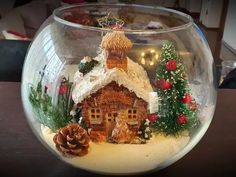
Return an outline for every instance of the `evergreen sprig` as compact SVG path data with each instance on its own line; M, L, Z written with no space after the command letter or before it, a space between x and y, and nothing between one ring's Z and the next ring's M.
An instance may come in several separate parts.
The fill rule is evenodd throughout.
M32 87L30 88L31 92L29 96L29 99L32 105L34 111L39 122L40 123L50 128L54 132L60 128L63 127L69 123L73 117L70 114L70 110L72 109L73 103L72 99L71 98L71 90L72 84L71 82L70 84L69 79L65 81L65 84L67 88L65 94L59 94L58 97L58 104L54 105L52 103L52 97L47 94L48 93L41 91L43 90L42 85L42 80L38 83L36 88Z
M78 66L79 71L84 75L90 72L98 63L98 61L96 60L91 60L91 61L83 63L81 61L80 64Z
M161 81L163 79L167 80L171 85L171 89L164 89L157 87L157 91L159 99L159 107L157 115L157 120L152 124L152 128L156 131L162 132L168 135L177 135L185 130L189 130L190 128L195 127L198 123L197 115L195 110L191 110L188 104L185 104L181 101L186 93L190 93L190 90L185 71L184 67L178 55L172 42L167 41L163 43L159 66L158 64L156 72L156 77L157 81ZM167 70L166 67L167 62L171 60L176 60L176 70ZM177 120L180 114L184 114L187 118L188 122L181 124L179 124Z

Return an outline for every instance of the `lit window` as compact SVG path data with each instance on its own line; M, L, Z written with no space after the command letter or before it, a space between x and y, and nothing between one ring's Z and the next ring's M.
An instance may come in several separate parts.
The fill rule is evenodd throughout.
M127 122L128 124L133 125L137 125L138 123L138 118L137 120L138 116L138 111L135 109L128 109L127 112L127 120L128 118Z
M89 110L89 119L91 124L101 124L102 122L102 114L100 109L98 108L92 108L90 109Z

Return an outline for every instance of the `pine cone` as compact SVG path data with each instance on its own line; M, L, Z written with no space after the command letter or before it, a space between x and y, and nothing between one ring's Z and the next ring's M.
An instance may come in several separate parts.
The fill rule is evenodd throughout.
M79 124L73 123L71 123L64 127L59 129L58 133L54 136L53 140L56 145L57 150L61 152L63 155L67 157L82 156L86 155L88 153L89 143L90 140L86 130L79 126Z

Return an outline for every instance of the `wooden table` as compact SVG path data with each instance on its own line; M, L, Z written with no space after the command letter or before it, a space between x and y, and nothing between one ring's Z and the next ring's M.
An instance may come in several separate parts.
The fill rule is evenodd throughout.
M0 82L0 165L0 177L7 177L66 177L101 176L78 169L72 167L59 160L40 143L33 134L26 121L21 102L20 89L20 83ZM219 90L218 95L218 102L214 118L210 127L205 135L198 145L189 153L183 158L172 165L158 172L148 175L154 177L163 176L167 177L171 176L175 177L179 176L184 177L194 177L227 176L227 177L236 175L236 96L236 90Z

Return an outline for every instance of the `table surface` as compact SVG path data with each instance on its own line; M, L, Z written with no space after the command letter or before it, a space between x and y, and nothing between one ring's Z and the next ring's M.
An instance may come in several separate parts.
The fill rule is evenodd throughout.
M39 142L33 134L27 123L23 110L21 102L20 87L20 83L8 82L0 82L0 165L0 176L7 177L13 176L22 177L64 177L68 176L72 177L95 176L102 176L71 167L58 159ZM206 177L213 176L236 176L236 108L235 104L236 96L236 90L229 90L223 89L218 91L218 100L214 118L207 132L199 143L184 157L172 165L160 171L148 175L153 177L164 176L198 177L202 176Z

